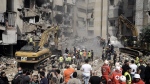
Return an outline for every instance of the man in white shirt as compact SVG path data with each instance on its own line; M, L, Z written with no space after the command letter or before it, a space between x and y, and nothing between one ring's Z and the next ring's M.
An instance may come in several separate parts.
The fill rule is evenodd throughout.
M90 77L92 73L92 68L90 64L88 64L88 59L85 60L85 64L83 64L81 68L83 76L84 82L84 84L88 84Z
M131 64L129 66L131 69L131 77L133 78L135 73L137 72L137 66L134 62L134 60L131 60Z

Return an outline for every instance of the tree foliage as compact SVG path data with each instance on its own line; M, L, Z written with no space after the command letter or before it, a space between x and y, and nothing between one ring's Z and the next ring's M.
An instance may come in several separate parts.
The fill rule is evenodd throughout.
M141 39L146 42L150 42L150 25L147 26L141 30L142 34L141 35Z

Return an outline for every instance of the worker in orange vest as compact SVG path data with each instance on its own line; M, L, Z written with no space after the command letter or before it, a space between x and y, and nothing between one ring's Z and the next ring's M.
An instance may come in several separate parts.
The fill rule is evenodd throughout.
M85 60L87 56L87 53L84 49L83 54L83 59Z

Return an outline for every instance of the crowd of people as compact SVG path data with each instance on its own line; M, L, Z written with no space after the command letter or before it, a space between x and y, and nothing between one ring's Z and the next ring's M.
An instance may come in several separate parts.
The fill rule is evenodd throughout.
M93 50L89 50L83 49L84 50L79 50L74 47L74 49L71 53L66 47L65 54L66 55L60 55L57 61L58 61L58 65L55 65L57 64L52 65L51 69L47 69L44 67L39 68L38 70L33 70L23 69L20 67L18 67L18 71L11 82L11 84L150 84L150 62L146 62L137 57L136 58L135 60L124 59L121 53L118 55L116 51L114 51L114 49L113 45L109 45L108 47L104 47L102 53L102 58L98 59L100 60L103 60L102 65L96 70L94 70L94 68L91 64L93 61L94 54ZM9 84L8 78L7 77L5 71L2 71L0 75L0 84ZM113 58L113 63L110 62L111 58ZM98 74L100 71L101 75Z

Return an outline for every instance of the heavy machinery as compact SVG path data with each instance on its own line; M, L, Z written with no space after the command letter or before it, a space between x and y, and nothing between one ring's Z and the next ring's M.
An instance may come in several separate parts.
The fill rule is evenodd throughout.
M135 57L136 56L138 56L147 55L149 51L148 49L144 49L144 44L142 44L141 40L136 39L138 38L138 34L137 29L134 24L131 23L126 17L121 14L118 19L119 27L117 34L117 37L122 40L125 41L122 43L126 43L124 42L127 41L127 46L123 48L118 49L121 51L119 52L121 52L129 54ZM122 30L122 23L126 25L125 26L131 30L132 34L131 36L123 36L121 32Z
M123 39L128 37L126 36L123 36L122 33L122 26L123 28L122 23L126 25L125 26L131 30L132 34L132 36L127 36L129 37L132 39L133 43L136 43L133 41L137 41L138 33L137 29L134 24L131 23L126 17L121 14L118 19L119 27L119 29L117 33L117 37L119 37L119 39Z
M36 69L37 67L37 65L38 67L40 63L48 58L52 55L52 53L51 49L57 49L58 45L58 43L59 29L57 25L56 27L52 27L45 30L42 34L40 41L35 41L34 44L28 44L24 46L18 51L15 54L16 61L18 62L18 66L32 68Z

